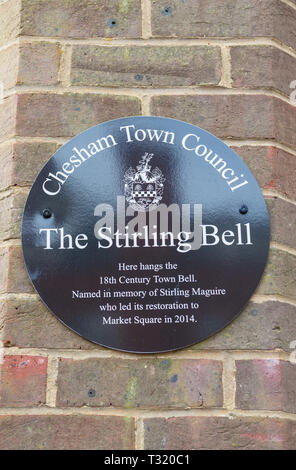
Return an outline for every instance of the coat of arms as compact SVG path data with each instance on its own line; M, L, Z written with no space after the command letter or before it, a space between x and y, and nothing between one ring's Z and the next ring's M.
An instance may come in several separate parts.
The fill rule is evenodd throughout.
M151 172L151 166L148 162L152 159L153 155L146 152L141 158L138 165L135 169L131 167L126 171L124 176L125 190L125 196L127 201L132 208L138 211L145 211L153 209L157 207L161 201L163 192L165 179L160 169L156 166Z

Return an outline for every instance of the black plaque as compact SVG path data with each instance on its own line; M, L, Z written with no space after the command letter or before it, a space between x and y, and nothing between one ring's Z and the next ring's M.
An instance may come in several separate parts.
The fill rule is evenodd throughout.
M35 288L46 305L64 324L85 338L101 345L124 351L144 353L169 351L192 345L219 331L235 318L254 292L263 273L269 249L269 217L261 191L249 168L227 145L206 131L184 122L160 117L130 117L104 123L89 129L72 139L55 153L39 173L28 196L23 218L22 235L23 251L28 272Z

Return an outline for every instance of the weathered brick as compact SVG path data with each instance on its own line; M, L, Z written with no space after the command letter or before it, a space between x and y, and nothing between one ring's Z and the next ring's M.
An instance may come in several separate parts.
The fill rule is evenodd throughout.
M4 240L20 238L21 234L21 227L22 217L23 211L27 196L27 192L18 192L2 199L0 199L0 240Z
M21 246L11 246L0 249L0 293L6 292L9 293L33 293L33 287L31 283L25 267Z
M70 93L64 94L28 94L18 95L17 134L23 136L73 136L92 126L102 122L124 116L137 115L141 114L141 105L139 99L131 96L122 96L87 94L74 94Z
M291 450L296 448L295 438L296 426L295 421L250 417L232 417L174 417L166 419L164 418L149 418L144 420L145 438L145 450L151 450L223 450Z
M296 114L296 106L285 102L279 99L274 99L274 107L273 111L274 123L275 131L274 136L277 141L290 146L294 147L296 150L296 134L295 130Z
M54 85L58 83L58 75L61 52L59 44L51 43L42 41L38 42L18 44L13 44L5 48L0 51L0 59L1 63L0 72L0 82L3 84L4 90L14 87L16 84L35 85Z
M221 78L221 57L220 48L207 46L177 47L168 46L122 47L74 46L72 61L71 81L73 85L114 86L158 87L171 86L217 85Z
M30 416L20 415L18 416L0 416L0 448L6 450L116 450L125 450L134 449L134 419L129 417L109 416L88 416L38 415Z
M131 2L124 0L110 0L106 1L96 0L80 0L79 2L66 0L51 0L49 3L42 0L22 0L21 31L22 35L39 36L45 36L79 38L104 37L120 37L133 38L140 37L141 33L141 4L140 0L134 0Z
M295 48L296 40L295 24L296 18L296 10L276 0L263 0L259 2L255 0L226 0L218 6L216 0L209 0L205 2L201 0L188 0L184 3L177 0L171 0L168 4L167 0L159 0L152 3L152 32L154 36L163 37L201 38L208 37L228 38L235 37L275 37Z
M232 147L235 152L241 157L250 168L262 188L271 189L278 191L290 199L296 199L295 170L295 156L275 147L269 146L259 147L255 146L253 147L243 146L241 147Z
M6 248L2 247L0 249L0 293L2 293L6 291L7 282L8 264L8 251Z
M165 116L190 122L208 131L221 138L226 138L247 139L252 138L257 139L275 139L280 142L290 145L296 145L295 121L296 117L296 107L292 106L278 98L262 95L255 96L243 95L164 95L152 97L151 111L153 115Z
M287 5L280 1L274 0L272 4L273 10L273 25L274 37L275 37L284 43L294 48L295 48L296 44L296 35L295 26L296 14L296 10ZM266 0L266 8L268 8L268 3L271 3Z
M256 292L258 294L263 294L280 295L296 299L296 257L289 253L288 252L276 249L271 249L264 274Z
M18 65L18 58L19 48L17 44L13 44L8 47L4 48L0 51L0 65L1 63L0 72L0 84L3 91L7 90L14 87L17 83Z
M270 217L271 227L271 240L277 242L284 244L293 248L296 248L296 240L295 235L296 223L295 225L296 217L296 205L288 202L282 199L275 197L267 197L266 201Z
M236 407L240 409L271 410L288 412L292 413L296 413L296 393L295 389L296 373L296 369L295 364L284 361L267 359L269 360L242 360L236 361L236 380L237 384L236 391Z
M231 54L232 86L236 88L272 88L280 91L289 96L291 92L290 83L296 78L296 62L294 57L274 47L268 46L240 46L231 48Z
M3 99L0 96L0 140L4 140L12 137L15 135L16 119L16 101L15 96L11 96Z
M259 304L252 301L233 322L220 332L206 340L191 347L190 349L233 350L241 349L248 350L263 350L282 349L290 353L290 344L296 337L296 325L294 321L296 313L296 306L280 302L269 301ZM45 306L37 296L23 297L11 294L1 305L2 312L0 315L3 319L2 332L2 338L5 346L15 346L20 348L77 349L97 349L101 347L82 338L63 325Z
M25 43L21 45L20 52L18 74L18 83L28 85L54 85L58 83L58 75L61 52L59 45L42 41L41 42Z
M37 406L46 402L47 362L47 358L39 356L5 356L3 361L0 379L0 405L3 406L19 407L26 406Z
M4 189L14 185L22 186L31 185L37 176L42 167L55 152L56 152L60 145L55 143L47 142L39 142L25 143L15 142L17 143L8 144L0 146L0 159L2 163L2 177L0 181L0 189Z
M276 151L275 147L244 146L240 147L230 146L240 157L245 162L256 177L256 179L262 189L270 188L273 183L274 179L274 172L273 157ZM293 163L293 155L291 159L291 163ZM277 189L274 186L273 189Z
M290 304L272 301L268 301L261 303L251 302L247 305L239 316L224 329L208 339L197 344L190 349L200 350L204 349L217 350L266 350L281 349L291 353L290 344L296 337L296 326L295 321L296 307Z
M17 37L20 31L20 16L21 0L9 0L5 2L1 2L0 7L0 46Z
M84 339L62 324L47 308L38 296L21 296L12 294L1 303L1 309L0 318L2 318L2 340L5 347L15 346L19 348L76 349L100 349L99 346Z
M94 359L82 360L60 359L59 367L57 406L107 406L133 408L131 407L176 408L217 407L222 405L222 363L218 361L206 360L173 360L169 359L155 360Z
M0 159L2 168L0 182L0 191L9 187L11 183L12 164L13 158L13 146L12 142L2 142L0 145Z

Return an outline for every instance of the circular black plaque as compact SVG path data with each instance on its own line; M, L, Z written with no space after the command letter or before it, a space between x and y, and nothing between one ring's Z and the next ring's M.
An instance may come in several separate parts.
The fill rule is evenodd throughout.
M101 345L124 351L146 353L167 351L182 348L205 339L227 325L240 311L254 292L264 270L269 248L269 217L261 191L250 170L236 154L220 140L209 133L185 122L159 117L130 117L104 123L89 129L72 139L55 153L39 173L28 196L23 218L22 235L23 251L28 272L35 288L46 305L66 325L81 336Z

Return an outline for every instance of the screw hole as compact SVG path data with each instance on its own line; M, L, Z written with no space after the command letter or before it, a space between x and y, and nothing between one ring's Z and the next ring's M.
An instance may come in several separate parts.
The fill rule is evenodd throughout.
M170 7L166 7L162 10L162 14L165 16L167 16L171 14L172 12L172 8Z
M110 18L107 22L108 26L112 28L113 27L115 27L117 23L116 20L111 18L111 20Z
M94 389L90 389L88 392L88 396L91 398L95 397L96 395L96 391Z

